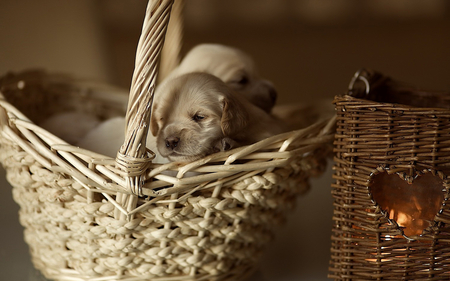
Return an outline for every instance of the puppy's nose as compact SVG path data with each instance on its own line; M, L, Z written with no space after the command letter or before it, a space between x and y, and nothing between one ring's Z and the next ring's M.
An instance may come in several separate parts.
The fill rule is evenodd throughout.
M273 87L269 88L269 95L272 102L275 103L277 99L277 90L276 92L275 88L271 88Z
M263 80L261 84L264 90L268 95L269 102L271 102L273 106L274 105L277 99L278 94L275 87L272 82L271 82L267 80Z
M174 149L178 144L180 140L178 137L169 137L165 139L165 144L167 148Z

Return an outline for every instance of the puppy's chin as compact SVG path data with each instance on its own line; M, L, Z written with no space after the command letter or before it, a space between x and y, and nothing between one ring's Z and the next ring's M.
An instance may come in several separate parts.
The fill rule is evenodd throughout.
M169 159L170 161L175 162L190 162L195 161L202 158L206 156L214 153L220 151L215 149L207 152L203 152L198 154L184 154L173 151L170 153L166 155L162 155L165 157Z
M170 161L175 162L190 162L195 161L202 158L207 155L184 155L174 152L167 156L166 156Z
M204 157L211 154L223 151L227 151L235 147L239 146L238 143L231 139L226 137L216 140L216 144L207 151L202 152L197 154L185 155L181 153L174 151L169 152L165 149L161 149L160 152L165 153L164 157L168 158L171 162L190 162L195 161Z
M166 158L173 162L192 162L219 151L219 149L213 146L209 145L202 146L199 144L186 146L182 145L173 149L168 149L164 144L160 142L158 146L158 150L161 155ZM198 149L191 149L196 148Z

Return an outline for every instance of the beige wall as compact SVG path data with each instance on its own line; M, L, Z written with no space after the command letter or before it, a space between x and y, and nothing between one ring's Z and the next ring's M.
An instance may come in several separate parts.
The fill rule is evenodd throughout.
M70 0L66 1L52 0L1 0L0 5L0 73L2 74L8 71L18 71L28 68L41 67L53 71L63 71L86 77L93 77L105 80L109 78L111 71L108 64L104 43L104 35L96 10L97 1L85 0Z

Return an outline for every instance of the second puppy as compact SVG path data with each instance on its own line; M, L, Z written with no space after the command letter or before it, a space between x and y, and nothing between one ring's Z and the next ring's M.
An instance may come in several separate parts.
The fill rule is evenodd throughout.
M215 152L227 150L238 146L250 144L284 131L282 124L260 108L254 105L237 93L218 78L212 75L204 73L189 73L171 79L167 79L158 87L155 97L150 125L150 132L156 137L158 150L163 157L167 157L172 161L178 161L182 162L193 161Z
M269 81L260 77L254 62L251 57L239 49L219 44L199 44L190 50L183 59L178 67L173 70L169 77L170 78L180 75L195 72L203 72L211 74L219 78L238 93L247 99L252 103L267 112L270 112L276 101L277 97L277 93L273 84Z

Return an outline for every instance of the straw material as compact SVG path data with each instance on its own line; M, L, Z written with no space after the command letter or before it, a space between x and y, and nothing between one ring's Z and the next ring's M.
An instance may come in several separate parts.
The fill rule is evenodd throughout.
M38 106L26 108L26 114L30 116L45 116L64 106L69 110L83 106L86 113L98 113L100 118L125 114L126 95L92 87L87 88L78 82L40 72L28 72L16 75L7 75L1 79L1 118L0 159L7 172L7 178L13 187L14 200L20 205L20 220L25 229L25 240L29 244L34 264L48 278L59 280L173 280L238 280L250 273L264 247L271 239L274 231L285 219L286 214L293 206L297 196L308 190L308 177L320 174L323 170L328 152L327 147L333 137L332 122L319 122L307 128L272 137L255 144L223 153L218 153L189 164L170 163L163 165L151 162L144 175L146 179L142 192L144 196L138 197L127 191L126 174L116 168L114 159L69 145L36 125L7 100L23 97L16 102L34 100ZM118 192L136 199L133 208L118 202ZM48 103L41 108L40 101L48 97ZM90 104L102 104L103 110L99 110ZM195 171L194 177L185 175Z
M271 239L274 231L285 219L297 196L308 189L309 178L323 172L334 134L334 120L321 120L304 129L274 136L251 145L211 155L191 163L152 164L153 153L145 148L148 121L161 49L173 1L150 1L137 51L136 66L129 96L114 88L38 71L9 74L0 78L0 160L7 173L7 178L13 187L13 198L20 206L20 219L35 267L49 279L62 280L134 280L242 280L251 273L264 247ZM94 114L102 120L116 116L126 116L125 141L115 159L73 146L36 125L53 114L72 110Z
M184 0L176 0L173 5L171 16L167 30L165 38L165 43L161 53L161 63L160 67L158 71L158 82L161 82L178 65L181 59L180 56L182 46L183 32L183 20Z
M450 207L445 203L448 197L449 186L448 179L450 163L450 109L448 109L448 94L427 92L408 87L378 73L363 70L357 73L350 86L361 84L363 89L350 88L350 95L336 96L335 101L337 112L337 130L334 143L335 151L335 171L333 189L334 207L330 275L335 280L450 280L450 226ZM388 210L380 204L382 198L387 198L393 202L400 201L418 202L420 198L409 193L420 192L415 183L427 175L437 180L439 193L437 208L420 234L408 235L408 228L403 227L400 218L393 218ZM381 197L376 196L375 178L382 173L390 178L391 185L398 178L405 182L406 188L404 194L396 195L385 190ZM433 184L429 182L424 185L425 190L422 196L430 196ZM422 99L428 107L410 106ZM393 102L402 101L404 104L382 102L387 99ZM420 207L425 211L433 206L427 205ZM431 200L426 204L432 204Z

